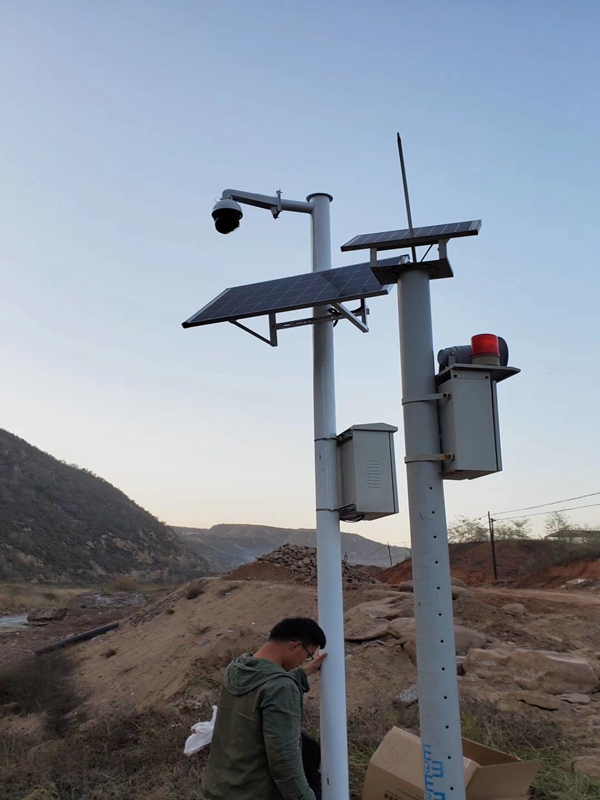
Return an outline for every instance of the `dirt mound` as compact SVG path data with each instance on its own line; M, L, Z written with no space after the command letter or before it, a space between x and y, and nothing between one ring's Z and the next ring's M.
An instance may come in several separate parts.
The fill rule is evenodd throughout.
M299 575L292 572L279 564L260 561L255 561L243 565L227 576L230 580L259 581L267 581L275 583L284 583L305 582L306 580Z
M317 578L317 549L290 544L285 544L276 550L257 559L253 564L274 564L287 570L293 575L315 586ZM344 562L342 566L343 581L350 584L368 584L375 583L374 579L361 569Z
M557 544L541 540L520 540L518 541L500 541L496 543L496 556L499 581L514 582L537 570L550 568L557 560ZM489 583L494 580L490 542L450 544L450 559L452 576L461 579L471 586ZM379 574L378 579L389 584L395 584L412 578L412 562L410 559ZM540 584L518 584L525 586ZM572 577L581 577L578 573ZM559 585L566 581L561 580Z

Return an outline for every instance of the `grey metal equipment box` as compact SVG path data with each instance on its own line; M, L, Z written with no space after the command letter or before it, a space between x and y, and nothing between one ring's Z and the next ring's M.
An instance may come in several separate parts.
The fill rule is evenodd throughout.
M435 376L439 392L442 396L438 401L438 412L441 442L441 452L448 457L441 462L443 478L457 480L478 478L502 470L496 383L518 372L515 368L483 365L456 365Z
M353 426L337 436L338 446L340 519L346 521L372 520L399 512L393 436L398 428L384 423L374 423Z

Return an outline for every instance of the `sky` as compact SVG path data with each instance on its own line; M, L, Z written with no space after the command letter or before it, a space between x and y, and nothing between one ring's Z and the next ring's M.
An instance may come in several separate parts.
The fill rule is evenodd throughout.
M2 0L0 10L0 354L1 360L0 425L54 456L98 473L168 524L205 527L222 522L314 527L311 335L307 327L281 332L279 348L270 347L228 324L183 330L180 324L226 287L310 271L310 225L305 214L284 213L276 222L267 211L247 208L240 229L230 236L216 234L209 211L223 189L230 187L302 200L314 191L331 193L333 266L356 263L358 253L340 253L339 246L357 234L406 226L395 136L403 135L415 225L482 219L479 237L453 241L448 249L456 277L432 283L435 349L464 343L481 331L503 335L520 375L498 386L504 471L482 479L446 483L447 517L478 516L600 491L598 323L600 280L598 272L600 7L594 0L503 0L430 0L230 1ZM397 306L395 295L372 299L368 336L344 322L336 327L337 429L375 420L395 425L401 513L343 529L380 541L406 545L409 535L403 452ZM569 512L573 522L600 522L600 507ZM543 515L533 529L543 533Z

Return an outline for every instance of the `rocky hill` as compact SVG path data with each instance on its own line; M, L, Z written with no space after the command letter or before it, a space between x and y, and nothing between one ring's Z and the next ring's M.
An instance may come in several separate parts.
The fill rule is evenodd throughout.
M207 562L190 551L180 537L112 485L89 471L61 462L5 430L0 429L0 579L76 583L98 582L112 576L135 573L138 579L181 580L210 571Z
M177 527L173 528L194 551L209 561L214 572L228 572L260 556L267 554L285 544L291 544L309 547L316 547L316 537L314 529L289 529L247 524L219 524L208 529ZM390 554L386 545L374 541L357 534L342 533L342 556L347 555L347 563L383 567L390 567ZM396 564L408 557L410 552L407 548L391 546L392 563Z

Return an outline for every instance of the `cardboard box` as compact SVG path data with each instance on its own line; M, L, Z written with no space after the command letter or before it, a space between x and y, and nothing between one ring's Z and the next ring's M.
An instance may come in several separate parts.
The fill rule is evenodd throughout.
M384 739L370 761L363 792L363 800L424 800L424 780L423 757L420 737L398 728L393 728ZM524 762L514 757L463 738L463 759L467 800L526 800L528 789L539 769L540 761ZM427 797L438 797L435 785L436 781L432 779L432 786L428 786ZM433 776L438 765L434 762L431 767Z

